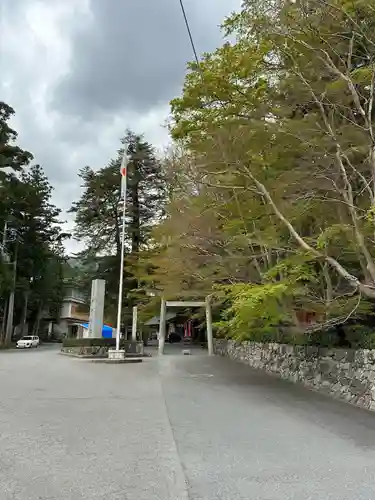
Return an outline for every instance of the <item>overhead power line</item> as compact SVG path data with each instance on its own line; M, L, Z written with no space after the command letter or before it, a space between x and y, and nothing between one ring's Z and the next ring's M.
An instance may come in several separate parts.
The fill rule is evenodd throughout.
M198 68L201 71L200 63L197 52L196 47L190 26L187 16L183 0L179 0L180 5L182 13L186 27L190 41L191 45Z

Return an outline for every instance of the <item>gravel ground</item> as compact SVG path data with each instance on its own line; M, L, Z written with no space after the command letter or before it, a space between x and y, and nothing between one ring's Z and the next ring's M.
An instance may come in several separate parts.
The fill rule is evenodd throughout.
M0 500L328 500L375 500L375 415L327 398L221 358L207 358L199 349L190 356L182 356L180 347L169 347L169 354L162 358L152 357L137 365L106 365L59 355L55 346L32 350L0 352Z

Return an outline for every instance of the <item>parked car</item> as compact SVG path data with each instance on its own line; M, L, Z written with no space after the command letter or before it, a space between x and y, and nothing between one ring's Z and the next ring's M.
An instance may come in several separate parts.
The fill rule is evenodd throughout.
M39 337L37 336L24 336L16 343L17 348L30 348L34 347L37 348L40 342Z

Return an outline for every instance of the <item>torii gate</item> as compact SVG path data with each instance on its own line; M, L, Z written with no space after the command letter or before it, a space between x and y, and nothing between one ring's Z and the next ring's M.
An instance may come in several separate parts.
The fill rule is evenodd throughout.
M162 298L161 305L160 313L159 334L159 344L158 348L159 352L159 356L164 354L164 349L166 333L166 315L167 307L205 307L206 311L206 322L207 334L208 354L213 356L213 343L212 320L212 315L211 302L210 297L206 297L206 301L167 301Z

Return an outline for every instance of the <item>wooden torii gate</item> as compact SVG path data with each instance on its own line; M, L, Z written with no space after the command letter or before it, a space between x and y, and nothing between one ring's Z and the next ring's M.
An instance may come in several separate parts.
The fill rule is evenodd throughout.
M167 301L162 298L161 305L160 313L159 334L159 344L158 348L159 352L159 356L164 354L164 350L166 334L166 312L168 307L205 307L206 311L206 324L207 334L208 354L213 356L213 342L212 319L212 315L211 302L210 297L206 297L206 301Z

